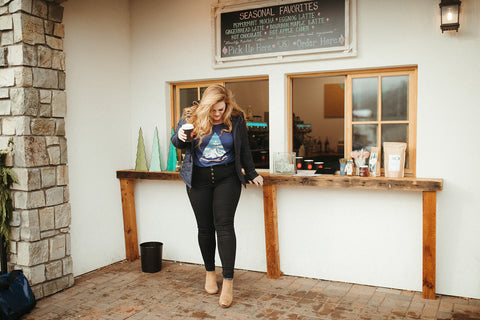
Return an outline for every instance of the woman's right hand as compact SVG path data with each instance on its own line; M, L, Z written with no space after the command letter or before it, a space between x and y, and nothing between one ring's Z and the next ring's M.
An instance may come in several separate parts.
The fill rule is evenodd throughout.
M181 127L178 131L177 135L180 141L181 140L183 142L185 142L187 138L187 136L182 128Z

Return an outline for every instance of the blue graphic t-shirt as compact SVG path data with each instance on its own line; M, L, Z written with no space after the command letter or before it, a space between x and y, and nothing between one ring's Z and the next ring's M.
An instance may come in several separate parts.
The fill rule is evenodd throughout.
M222 132L223 129L228 129L227 125L221 124L217 125L214 125L212 129L212 134L204 138L201 145L194 148L194 165L201 167L207 167L222 164L226 164L234 161L234 154L233 137L231 133Z

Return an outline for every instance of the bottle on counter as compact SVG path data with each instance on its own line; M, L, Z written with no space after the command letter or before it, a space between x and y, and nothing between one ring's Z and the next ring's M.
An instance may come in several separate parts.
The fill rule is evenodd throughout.
M296 157L295 160L296 170L302 170L303 168L303 157Z
M352 176L353 174L353 161L352 159L348 159L346 165L345 172L346 170L346 175L348 176Z
M305 157L306 155L305 147L304 144L302 144L299 149L298 156L301 157Z
M253 110L251 105L249 105L247 109L247 120L248 120L252 121L253 119Z
M327 153L329 152L329 146L328 135L325 140L324 147L324 152Z

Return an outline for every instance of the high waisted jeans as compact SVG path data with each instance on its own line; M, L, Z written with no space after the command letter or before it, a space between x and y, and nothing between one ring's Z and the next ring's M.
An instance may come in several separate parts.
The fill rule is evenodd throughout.
M218 240L218 248L223 270L223 277L226 279L233 279L236 250L236 238L234 228L234 217L241 191L241 184L235 171L234 163L226 165L219 165L205 168L197 167L193 167L192 188L187 188L187 192L196 218L198 229L198 240L206 270L211 271L215 271L215 255L216 245L215 232Z

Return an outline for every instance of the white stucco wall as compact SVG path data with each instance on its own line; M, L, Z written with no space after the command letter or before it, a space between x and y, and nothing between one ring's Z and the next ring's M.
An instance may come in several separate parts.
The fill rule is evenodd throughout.
M131 150L135 148L131 134L130 72L130 38L128 0L117 1L73 0L65 3L64 17L66 33L65 42L67 80L66 85L68 110L66 120L66 132L68 147L69 187L72 210L71 237L71 248L75 275L81 274L123 259L125 255L121 201L119 183L115 176L116 169L131 167Z
M480 113L476 89L478 85L480 40L480 2L462 1L461 27L458 33L440 33L438 0L396 2L367 0L358 1L357 22L358 56L352 58L214 70L211 64L210 0L158 1L70 0L65 3L68 111L67 126L72 214L72 251L75 273L79 274L124 258L124 247L119 186L114 170L134 167L138 127L143 129L148 159L150 153L154 129L158 126L163 156L167 155L170 124L170 101L169 82L264 75L269 75L270 151L283 151L286 147L287 74L409 65L418 65L417 177L444 177L444 190L437 195L437 293L480 298L480 214L480 204L475 182L479 180L480 172L471 168L480 156L475 130ZM420 193L322 189L302 187L280 187L278 193L278 205L281 269L287 274L422 291L422 214ZM195 224L182 182L143 181L135 184L139 242L156 240L164 242L164 259L201 263L195 232ZM265 271L262 191L249 186L242 196L236 219L238 245L237 268ZM89 19L97 21L94 28Z

